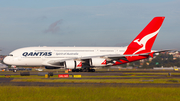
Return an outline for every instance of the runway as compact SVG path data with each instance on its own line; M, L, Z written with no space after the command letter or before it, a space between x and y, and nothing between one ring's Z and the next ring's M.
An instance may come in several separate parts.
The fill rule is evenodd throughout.
M179 73L180 75L180 71L157 71L153 70L155 71L151 70L137 70L139 71L135 70L130 70L132 71L128 70L130 71L103 71L89 72L69 72L69 74L73 74L75 75L77 74L85 76L103 76L107 75L112 76L112 75L117 76L125 75L125 73L152 73L153 76L153 73L168 73L166 74L171 73ZM29 72L27 71L19 71L16 73L14 73L10 71L11 72L0 72L0 75L7 75L5 74L10 75L20 75L21 72ZM66 73L63 71L53 71L53 73L55 75ZM41 72L36 71L30 71L30 74L33 75L39 75L37 74ZM41 71L44 72L52 72L52 71Z
M78 86L76 87L83 86L107 86L111 87L113 86L120 87L124 86L122 87L180 87L180 84L172 84L156 83L151 84L153 83L62 83L46 82L12 82L10 81L14 79L12 78L0 78L0 85L3 86L54 86L52 87L56 86L54 87L69 86Z
M167 78L168 74L169 76L170 74L171 78L180 78L180 71L148 71L146 70L136 71L132 70L134 71L105 71L89 72L70 72L67 74L74 75L81 75L83 78L80 79L134 79L145 78L149 79L147 78L158 79ZM20 75L20 73L24 72L28 72L26 71L18 71L17 73L9 72L0 72L1 77L2 76L9 75L11 76L16 75ZM33 71L28 73L30 73L30 75L38 75L40 73L47 73L47 71L45 72L41 72ZM59 74L65 74L65 73L61 71L62 72L57 71L59 72L53 72L53 75L56 76ZM73 78L68 78L71 79L75 79Z
M102 79L106 80L111 79L115 79L119 80L124 79L124 80L129 79L133 79L131 80L138 79L145 79L143 80L152 79L150 80L159 79L176 79L180 78L179 71L178 72L172 71L100 71L96 72L69 72L69 74L76 75L82 75L82 78L58 78L57 75L60 74L65 73L63 72L53 72L54 76L53 76L49 78L44 78L44 76L41 76L37 78L50 80L63 79L85 80L96 79ZM17 79L26 79L26 77L25 76L16 78L17 77L11 78L11 76L15 75L16 76L20 75L20 72L15 73L11 72L0 72L1 77L0 80L0 85L3 86L43 86L58 86L56 87L65 86L117 86L122 87L120 86L139 87L180 87L180 85L177 81L177 83L103 83L105 82L95 83L86 82L80 83L70 82L15 82L12 80ZM31 73L30 71L30 75L36 75L40 72L36 72L32 71ZM6 78L2 75L9 75L10 77L10 78ZM169 77L166 76L170 74L169 73L173 74Z

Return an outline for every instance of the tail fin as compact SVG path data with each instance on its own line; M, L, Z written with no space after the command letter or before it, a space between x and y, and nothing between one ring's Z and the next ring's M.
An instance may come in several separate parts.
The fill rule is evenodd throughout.
M163 22L165 18L166 17L154 17L151 21L139 34L129 45L127 48L127 49L124 53L124 55L131 54L140 54L144 53L151 52L151 49L158 33Z

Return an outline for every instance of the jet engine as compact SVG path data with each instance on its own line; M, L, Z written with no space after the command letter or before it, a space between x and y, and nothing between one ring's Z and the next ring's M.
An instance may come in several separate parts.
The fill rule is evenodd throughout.
M107 63L106 59L100 58L91 58L90 63L91 66L106 66L107 64Z
M68 60L64 62L64 67L67 69L77 69L82 67L82 62L80 61Z

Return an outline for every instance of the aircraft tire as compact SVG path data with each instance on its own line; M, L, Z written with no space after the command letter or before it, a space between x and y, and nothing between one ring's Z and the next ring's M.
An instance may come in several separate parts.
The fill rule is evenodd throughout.
M18 71L15 69L12 71L16 73Z
M87 69L83 69L83 72L87 72Z
M79 69L74 70L77 72L79 72Z
M81 69L78 71L83 72L83 70Z
M91 72L95 72L95 69L91 69Z
M72 72L76 72L73 68L72 71Z

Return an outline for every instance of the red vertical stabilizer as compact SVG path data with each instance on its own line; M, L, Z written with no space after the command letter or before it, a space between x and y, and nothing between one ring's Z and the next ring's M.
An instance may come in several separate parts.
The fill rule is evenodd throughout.
M166 17L154 17L151 21L139 34L129 45L127 48L127 49L124 53L124 55L139 54L151 52L151 49L158 33L163 22L165 18Z

